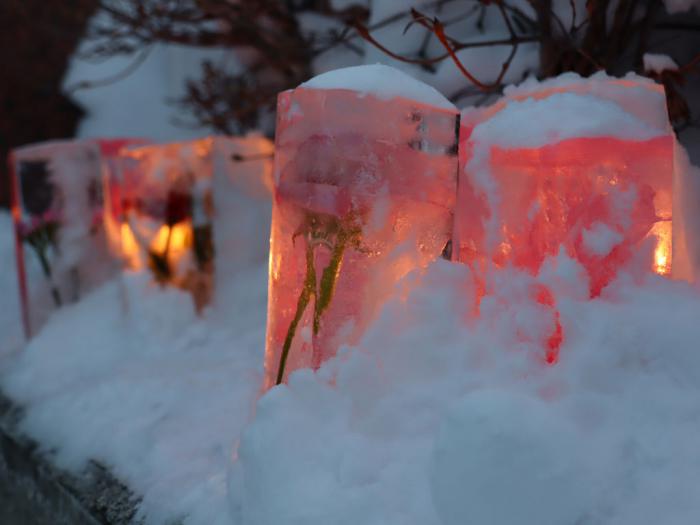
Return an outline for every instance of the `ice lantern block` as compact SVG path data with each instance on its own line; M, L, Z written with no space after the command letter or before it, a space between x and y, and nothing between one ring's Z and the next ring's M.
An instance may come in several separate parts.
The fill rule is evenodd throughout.
M439 257L449 242L456 188L457 169L456 142L459 116L456 108L431 88L387 66L363 66L324 74L278 97L274 182L275 186L271 231L267 334L265 363L266 389L283 381L291 371L305 367L317 368L335 354L341 345L355 345L399 278ZM373 92L372 84L401 90Z
M453 257L473 267L483 296L490 291L488 269L509 264L537 273L545 258L556 255L562 246L588 273L590 297L597 297L622 267L634 272L646 269L667 276L671 270L672 205L674 161L674 136L667 117L663 87L633 75L619 80L599 74L586 80L571 74L540 84L526 84L507 93L505 98L489 108L464 111L460 131L460 173L453 242ZM553 299L547 290L545 303L553 307Z
M215 198L213 189L227 197L220 207L222 215L231 221L232 225L224 225L226 237L216 248L228 255L227 264L231 263L230 258L241 259L248 253L242 229L249 226L250 219L269 194L265 186L265 166L271 164L272 144L263 137L230 138L226 137L211 137L194 141L121 149L116 173L109 173L105 186L111 189L110 217L119 236L118 249L127 267L134 270L148 269L157 283L179 287L190 292L197 310L201 311L212 300L215 266L215 240L213 227ZM232 193L238 197L232 200Z
M81 296L113 274L117 268L109 253L102 221L103 203L100 143L96 141L55 141L22 147L12 151L10 158L12 189L12 212L15 229L16 261L23 323L26 338L33 336L53 310L65 304L77 301Z

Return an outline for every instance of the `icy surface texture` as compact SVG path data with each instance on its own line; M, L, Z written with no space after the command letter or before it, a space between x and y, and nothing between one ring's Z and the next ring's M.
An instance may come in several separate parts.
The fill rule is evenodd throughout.
M226 272L231 270L230 265L260 258L261 243L252 243L250 223L261 219L268 210L272 144L261 136L237 139L224 137L208 138L187 142L148 146L121 150L116 178L105 185L112 188L112 215L119 224L118 231L121 254L133 270L146 266L159 284L176 286L190 291L198 311L211 302L213 290L215 245L219 239L223 257L221 261ZM219 219L223 232L215 238L213 223L216 212L222 215ZM215 212L216 192L222 205ZM250 240L252 244L250 250L246 245Z
M677 142L675 153L675 172L673 205L674 209L673 232L673 273L674 277L696 283L700 278L700 213L698 213L698 203L700 203L700 168L692 165L684 148Z
M18 148L12 152L13 182L13 215L16 231L16 256L25 331L26 336L33 335L53 309L77 300L88 291L114 273L116 266L111 259L102 222L103 202L99 145L92 141L56 141Z
M283 380L287 373L301 367L316 368L342 345L356 343L398 278L438 257L448 243L455 192L457 165L455 132L457 117L456 112L401 98L381 99L362 91L339 89L310 89L303 87L279 95L274 182L275 192L272 221L267 344L265 363L267 388Z
M562 78L536 85L531 83L509 90L506 98L489 108L465 111L460 138L461 171L454 237L455 257L477 269L483 291L489 291L488 268L512 264L536 273L545 257L556 255L562 245L568 255L580 262L587 271L591 296L597 296L622 267L632 271L653 270L664 275L671 272L671 232L674 156L674 137L666 116L663 88L632 76L620 80L598 75L586 80L566 74Z

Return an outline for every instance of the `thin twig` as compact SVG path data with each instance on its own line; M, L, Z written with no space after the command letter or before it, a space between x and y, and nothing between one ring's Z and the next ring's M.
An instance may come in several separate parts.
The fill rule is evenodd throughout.
M689 62L682 66L678 68L678 72L682 74L684 74L690 72L696 65L700 64L700 53L699 53L694 57L689 61Z

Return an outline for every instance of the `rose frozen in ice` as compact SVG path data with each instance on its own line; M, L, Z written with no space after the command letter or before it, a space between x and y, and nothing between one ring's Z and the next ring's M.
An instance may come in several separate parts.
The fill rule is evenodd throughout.
M52 271L51 264L49 260L49 249L56 249L58 232L60 225L60 215L56 210L49 209L40 215L35 215L30 218L29 222L22 222L18 224L19 233L22 238L34 251L39 261L43 273L49 284L51 290L51 294L55 305L59 307L62 303L61 294L53 282Z
M278 384L282 382L287 359L300 322L307 308L313 300L312 336L315 341L322 329L323 317L335 295L336 287L346 254L349 249L364 251L362 244L362 230L365 217L369 209L372 195L381 185L377 145L356 134L349 134L338 137L315 135L306 140L299 148L295 157L284 169L278 189L278 197L294 205L298 210L298 224L292 236L292 242L305 241L305 259L306 271L296 304L296 309L287 331L283 345L276 380ZM316 267L316 254L318 250L328 250L328 263L321 269ZM314 363L320 363L320 351L314 347Z
M170 190L167 194L165 209L165 222L168 226L172 226L189 218L190 218L192 211L192 197L191 193L180 190Z
M58 230L60 225L60 215L57 209L57 197L56 188L51 180L51 174L46 160L22 161L19 165L19 179L23 210L28 216L28 220L20 222L17 227L21 237L34 251L39 261L43 273L49 283L53 300L57 307L63 303L60 293L53 283L51 264L49 260L49 250L56 247Z
M316 212L345 217L351 214L358 216L366 213L371 203L371 197L381 189L385 179L382 175L383 155L389 156L394 152L391 145L369 140L358 134L348 134L336 136L312 135L300 145L293 159L285 167L280 177L278 192L281 197L310 212Z
M51 180L51 175L48 169L48 163L44 160L37 161L22 161L19 166L19 176L23 208L29 214L33 216L40 216L48 212L54 203L55 195L55 187Z

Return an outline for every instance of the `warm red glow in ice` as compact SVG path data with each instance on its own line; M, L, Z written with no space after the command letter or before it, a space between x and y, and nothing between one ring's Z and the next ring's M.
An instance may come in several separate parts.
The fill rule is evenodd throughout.
M663 221L655 224L650 234L656 238L656 246L654 252L654 261L653 270L660 275L669 275L671 271L672 257L672 221Z
M317 368L344 344L356 344L382 304L394 292L394 284L407 273L439 257L450 236L452 207L455 199L457 160L455 153L457 113L402 99L383 100L348 90L320 90L300 88L279 96L275 162L275 191L271 235L267 341L265 363L267 388L284 380L291 371L303 367Z
M498 266L509 262L536 273L546 257L555 256L561 246L585 267L589 275L591 296L595 297L631 259L637 246L648 236L655 237L656 255L648 263L650 269L662 274L670 272L671 220L659 220L670 215L672 156L672 140L669 136L635 143L607 137L573 139L540 148L507 150L496 148L492 149L491 166L495 177L499 183L515 190L503 193L501 207L497 210L502 216L502 234L504 239L491 258Z
M556 308L554 297L550 290L543 285L537 285L536 290L535 299L538 304L552 308L554 316L555 328L546 341L546 351L545 360L547 364L553 364L557 362L559 357L559 350L563 340L563 330L561 325L559 312Z
M662 87L650 83L608 79L521 93L506 98L481 112L474 112L463 121L460 142L460 176L453 243L453 258L470 265L476 274L480 296L491 294L490 269L512 265L537 276L545 259L556 257L561 249L584 268L588 276L590 297L596 297L622 270L638 275L644 270L670 276L672 268L672 213L674 136L666 120ZM479 142L473 131L516 100L543 100L554 94L568 92L597 97L616 104L621 115L632 115L640 122L658 129L658 136L646 139L624 139L615 136L612 127L610 136L581 136L554 140L540 147L517 147ZM535 302L553 309L556 328L547 340L545 350L547 363L556 363L564 335L553 290L541 287L536 294ZM660 111L650 108L656 100ZM469 164L474 157L479 159L479 164Z

